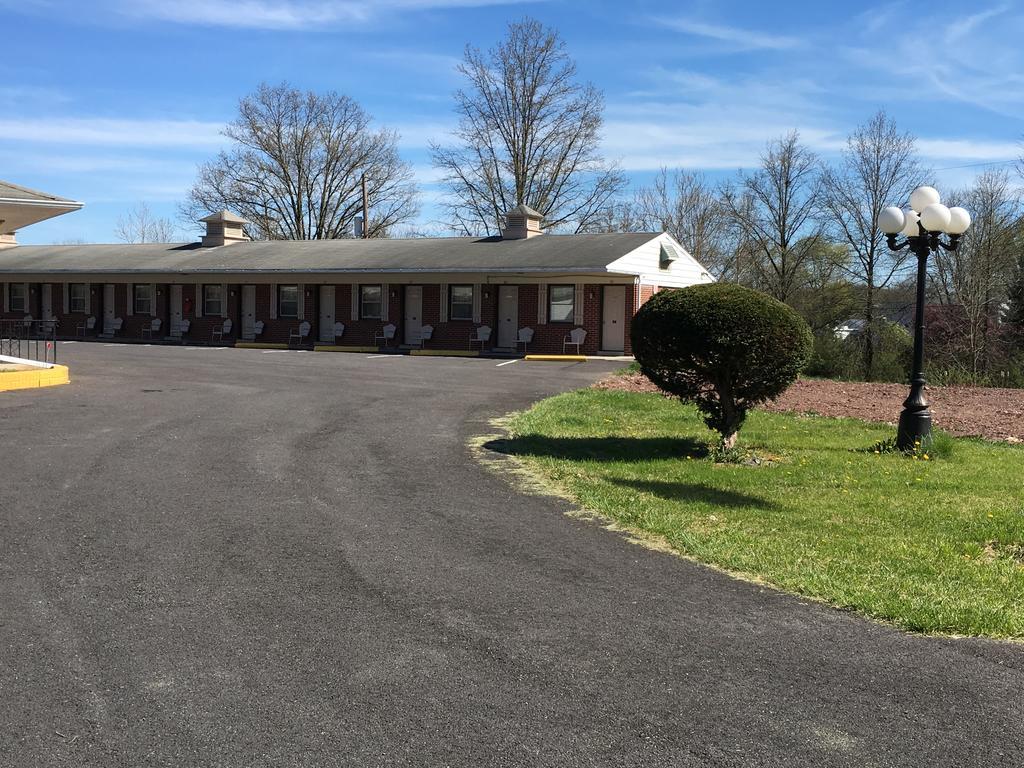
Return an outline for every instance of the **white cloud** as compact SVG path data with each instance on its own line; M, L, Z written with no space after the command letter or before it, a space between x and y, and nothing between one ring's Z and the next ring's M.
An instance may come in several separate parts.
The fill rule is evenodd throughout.
M422 10L511 4L512 0L375 0L371 2L364 0L140 0L115 0L118 12L127 17L142 19L155 19L191 25L287 30L294 30L348 23L363 23L377 16L383 11Z
M901 88L903 100L952 102L970 105L999 115L1024 120L1024 58L1018 41L1024 33L1024 15L1009 3L969 14L955 16L936 30L943 44L922 46L910 35L866 35L863 44L842 50L846 62L860 69L863 83L865 78L873 78L875 83L866 83L867 87L877 86L881 94L889 94ZM907 7L905 15L913 12Z
M924 138L917 141L918 151L925 159L947 161L1001 162L1014 160L1022 154L1022 145L1016 142L962 139L932 139Z
M0 140L51 144L178 147L216 147L226 142L220 134L223 124L193 120L164 120L92 118L0 118Z
M400 137L400 144L402 148L408 150L427 149L432 141L444 145L452 141L452 136L457 124L453 121L425 120L418 122L404 122L394 123L384 120L383 123L389 128L397 131Z
M985 22L1008 11L1011 6L1004 4L974 14L966 17L957 19L948 25L945 32L946 45L955 43L968 35Z
M686 34L729 44L740 50L766 49L771 50L786 50L800 47L804 41L796 37L777 35L735 27L701 22L686 18L655 17L652 21L663 27Z
M0 85L0 112L10 114L16 110L23 111L42 108L50 109L56 106L64 106L72 101L71 96L64 90L55 87L16 85Z

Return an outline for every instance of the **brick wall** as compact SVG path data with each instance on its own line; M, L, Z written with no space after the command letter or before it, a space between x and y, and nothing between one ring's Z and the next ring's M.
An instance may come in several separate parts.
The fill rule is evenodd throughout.
M422 322L435 327L429 347L437 349L469 349L471 336L479 325L489 325L492 330L491 341L483 347L488 350L498 344L498 285L481 285L479 322L453 319L441 324L440 285L422 284L423 305ZM388 322L396 326L395 345L404 343L404 285L392 284L387 287L388 319L352 319L352 284L335 284L334 320L345 324L345 333L336 342L345 345L374 345L376 336ZM538 323L538 285L522 284L518 286L518 328L534 328L534 337L528 353L562 353L564 340L576 324L570 323ZM130 283L115 284L115 316L124 320L118 338L139 339L154 316L162 318L162 328L154 337L158 340L170 334L170 283L155 284L153 316L127 313ZM270 284L255 285L255 319L264 322L264 332L255 340L270 343L285 343L303 320L296 318L271 318L272 303L278 300ZM52 283L52 308L59 321L58 336L75 338L77 328L90 314L98 319L94 336L102 330L104 284L90 284L90 312L63 313L63 284ZM191 321L185 343L210 343L212 329L222 325L224 317L197 316L199 296L196 283L182 283L182 317ZM602 285L584 285L582 327L588 332L581 351L594 355L601 348L602 302ZM306 321L310 322L310 334L304 342L309 345L319 342L320 284L307 283L302 290ZM232 331L224 336L224 343L231 343L241 338L242 285L227 284L225 296L227 317L232 320ZM625 351L629 354L631 317L635 310L658 289L654 286L627 286L625 314ZM39 317L41 284L32 284L29 295L32 317ZM4 318L21 319L25 313L8 313Z

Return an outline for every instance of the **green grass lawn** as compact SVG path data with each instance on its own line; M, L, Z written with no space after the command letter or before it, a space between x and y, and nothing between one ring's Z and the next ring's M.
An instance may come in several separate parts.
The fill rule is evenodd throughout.
M704 457L711 436L694 408L660 396L587 389L548 399L510 420L510 437L491 446L523 459L530 470L586 507L627 527L658 535L677 551L707 563L917 631L1024 638L1024 448L965 439L953 440L949 457L927 461L864 450L892 434L894 428L852 420L753 412L741 432L740 445L777 461L764 465L716 464Z

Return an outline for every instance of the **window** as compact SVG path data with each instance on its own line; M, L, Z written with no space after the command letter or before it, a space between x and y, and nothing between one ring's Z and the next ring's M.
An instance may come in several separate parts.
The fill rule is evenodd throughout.
M10 312L27 312L28 301L27 298L27 284L21 283L12 283L8 285L9 299L9 308Z
M562 322L569 323L573 322L574 314L575 285L550 285L549 290L549 322Z
M381 319L382 315L382 286L378 285L360 285L360 317L363 319Z
M278 316L282 318L298 318L299 294L297 285L280 285L278 288Z
M451 285L449 291L450 304L449 313L449 320L472 320L473 316L473 285Z
M278 317L299 317L299 286L278 286Z
M69 284L69 311L73 313L86 313L87 297L88 286L85 284Z
M222 315L224 307L224 299L222 286L217 284L203 286L203 314L209 316L218 316Z
M147 284L137 284L133 286L134 296L134 313L140 315L152 315L152 295L151 286Z

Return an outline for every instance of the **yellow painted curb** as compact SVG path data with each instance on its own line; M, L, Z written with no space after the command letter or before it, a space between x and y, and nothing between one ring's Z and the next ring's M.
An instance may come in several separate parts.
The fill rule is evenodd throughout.
M526 355L524 359L527 361L533 361L584 362L588 359L582 355L562 355L552 354L550 355L536 354L534 355Z
M455 357L478 357L480 353L476 350L452 350L430 349L414 349L409 352L410 355L419 356L432 356Z
M284 343L271 343L249 342L236 342L234 346L237 348L252 349L289 349L288 345Z
M360 352L369 353L378 352L380 348L373 346L354 346L332 345L315 345L313 351L322 352Z
M57 365L50 368L42 368L29 370L0 373L0 391L10 391L62 385L70 382L69 369L65 366Z

